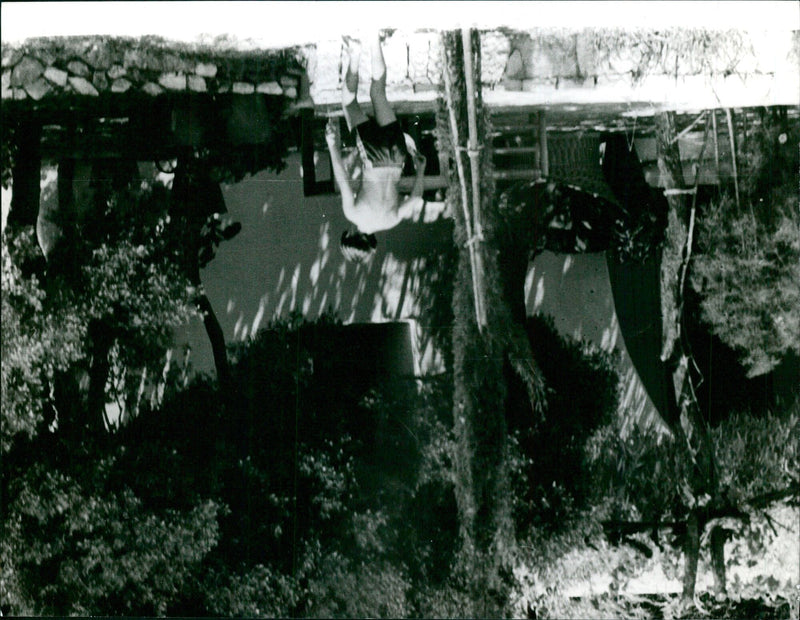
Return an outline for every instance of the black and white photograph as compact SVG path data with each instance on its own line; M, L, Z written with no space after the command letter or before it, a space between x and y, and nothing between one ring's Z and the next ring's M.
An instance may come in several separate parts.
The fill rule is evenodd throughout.
M195 1L9 2L1 3L2 265L0 384L0 617L715 619L800 620L800 3L793 1Z

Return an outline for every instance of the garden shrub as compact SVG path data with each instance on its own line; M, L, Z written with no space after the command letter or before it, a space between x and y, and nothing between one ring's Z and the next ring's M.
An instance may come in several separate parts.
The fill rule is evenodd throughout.
M558 335L551 318L531 317L527 327L534 355L544 377L548 392L543 421L535 425L529 410L524 417L509 411L510 424L515 516L518 533L522 537L539 527L556 530L564 526L587 502L591 485L585 465L584 447L592 432L601 425L610 423L617 412L619 380L614 357L589 344Z
M753 566L780 534L767 513L781 506L781 497L789 495L788 501L796 505L798 496L796 472L800 470L800 454L796 439L800 430L800 413L797 402L781 412L764 414L737 413L709 430L717 459L720 488L725 505L710 504L708 497L694 497L687 483L693 469L686 453L671 436L658 435L655 431L635 431L623 439L613 424L596 432L589 443L589 462L594 484L593 502L596 518L605 521L647 522L665 524L662 528L647 527L645 531L629 535L610 529L607 533L611 543L638 541L640 549L657 544L661 549L660 561L667 576L678 577L685 523L689 510L696 506L703 508L701 537L702 549L708 550L710 528L715 525L724 528L729 538L725 559L725 568ZM734 580L732 591L737 597L757 599L769 608L776 596L790 597L795 583L765 577L746 584ZM700 563L706 567L709 561L703 556Z
M183 510L149 510L128 486L113 484L111 473L117 465L114 455L102 455L102 449L84 451L40 444L34 448L50 448L51 456L20 470L22 463L7 455L4 459L17 473L4 495L2 559L3 571L2 591L3 613L45 615L80 614L164 615L198 576L202 562L218 541L220 505L212 500L201 500Z
M751 126L741 151L742 183L740 205L728 191L701 212L698 222L697 254L694 259L690 281L693 288L700 297L701 318L720 339L735 350L749 377L761 375L775 368L788 353L800 354L800 215L797 198L798 147L800 136L798 127L766 116Z

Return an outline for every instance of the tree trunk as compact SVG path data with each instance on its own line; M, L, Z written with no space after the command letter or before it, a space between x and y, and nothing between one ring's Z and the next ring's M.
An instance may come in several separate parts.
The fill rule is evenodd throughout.
M110 373L109 353L114 340L113 336L110 332L107 325L100 321L96 321L89 325L88 334L90 342L90 358L89 383L86 414L87 418L83 421L85 426L92 432L98 432L105 429L106 384Z
M696 512L692 511L687 520L687 525L686 538L684 544L684 562L683 591L682 595L685 602L692 602L694 598L700 549L700 541L699 520Z
M13 129L17 148L12 164L12 193L7 220L7 230L13 234L27 227L36 227L40 201L41 163L40 141L41 137L41 125L32 118L25 118ZM43 253L32 259L23 259L12 247L10 259L18 266L25 277L36 275L42 282L45 275L46 265Z
M726 574L724 553L725 535L724 529L716 525L712 530L710 536L711 558L712 568L715 579L715 587L717 596L724 597L726 594Z
M689 213L686 203L686 194L676 193L686 189L674 123L674 113L666 112L656 116L656 135L659 171L667 193L668 221L661 265L661 281L663 341L661 357L670 373L674 390L668 397L667 422L679 442L684 446L694 466L694 474L690 486L696 502L705 494L713 502L719 500L713 446L696 399L695 381L691 371L694 364L688 340L683 329L685 286L690 265L694 208ZM684 600L692 600L694 593L699 540L697 506L691 506L688 524L689 529L685 550L685 571L683 585ZM723 555L724 548L715 547L712 554Z
M231 395L232 383L226 345L223 331L211 304L205 293L201 293L196 299L196 305L202 316L204 324L212 349L217 377L223 394ZM201 285L197 252L193 252L194 263L191 267L190 280L191 284L199 289Z
M200 166L195 166L191 155L179 159L173 186L173 215L177 225L182 226L181 239L184 272L192 285L200 292L202 285L200 274L199 252L201 243L201 232L205 219L204 214L200 212L199 203L205 196L207 188L202 185L209 179L200 179L208 172ZM223 331L210 302L205 293L199 292L195 302L202 316L212 349L218 381L224 394L230 396L233 387Z
M19 125L15 129L15 135L17 148L12 167L13 182L11 203L7 221L9 227L35 226L39 209L40 196L41 154L40 150L41 124L31 118L27 118L20 121Z
M507 428L504 407L506 389L503 366L505 340L497 324L497 317L510 314L503 304L496 249L493 245L492 230L495 204L487 149L481 149L481 209L486 242L477 244L477 251L482 253L485 291L489 323L483 333L478 325L474 304L472 263L467 243L467 222L462 203L462 186L459 178L452 173L447 196L454 216L454 242L459 251L453 296L454 424L457 444L455 457L456 489L462 540L462 552L457 571L466 578L475 608L465 614L489 617L505 615L508 603L509 583L504 576L510 573L510 552L514 543L508 464ZM446 112L438 116L438 124L443 148L450 147L450 158L462 157L467 196L471 196L471 178L465 154L456 148L467 144L468 128L462 37L460 32L447 32L442 35L446 59L444 71L448 70L459 144L455 144ZM473 67L476 83L480 83L480 44L477 32L472 31ZM479 90L476 99L479 143L486 139L486 125Z

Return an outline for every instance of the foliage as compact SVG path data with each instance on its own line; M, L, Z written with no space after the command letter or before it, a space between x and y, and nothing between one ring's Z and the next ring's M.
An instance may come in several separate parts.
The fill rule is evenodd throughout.
M800 212L797 207L797 183L799 130L766 119L751 129L743 150L743 208L739 209L729 193L712 203L699 221L698 254L694 260L691 283L700 298L701 318L720 339L737 351L750 377L770 372L788 352L800 353Z
M16 131L16 126L12 123L4 123L3 130L4 136L0 148L0 184L3 189L10 189L13 173L13 163L18 149L15 137Z
M614 358L585 341L579 341L558 335L551 318L533 317L527 325L531 344L549 390L543 422L534 426L529 418L513 422L513 461L515 510L518 536L530 535L534 529L557 530L565 528L590 497L591 483L586 471L585 444L596 428L611 421L617 411L619 396L619 379Z
M65 371L82 358L86 327L74 303L52 308L47 307L44 291L35 275L25 278L16 263L9 257L12 252L18 257L31 256L38 252L33 227L13 235L4 231L2 242L2 318L0 325L2 332L1 354L2 398L1 402L2 420L2 451L7 450L14 435L18 432L33 436L44 421L44 404L49 387L56 373Z
M742 413L735 414L711 431L721 475L719 484L738 499L745 499L765 494L784 486L800 473L800 445L794 440L800 433L800 402L796 402L785 411L778 413L768 412L758 416Z
M224 398L215 384L201 377L187 388L169 392L158 410L145 410L108 437L77 441L44 431L30 439L18 436L4 458L3 563L3 613L170 615L327 616L388 616L427 615L438 603L432 592L458 592L448 580L457 545L457 517L452 483L449 380L348 381L359 342L348 342L349 332L330 316L309 324L295 317L273 324L247 343L233 347L236 398Z
M784 491L790 485L797 485L795 474L800 468L795 438L800 428L800 419L796 405L782 413L759 416L740 414L728 419L709 431L717 459L721 493L724 499L722 504L709 503L710 497L694 497L688 483L692 468L685 453L671 436L660 436L654 431L636 430L623 439L615 425L605 427L594 434L589 445L589 458L594 490L593 500L599 519L661 523L664 527L654 529L650 538L640 542L661 544L660 535L666 535L666 541L677 549L681 548L685 519L690 509L701 507L705 532L701 539L703 546L708 545L711 528L720 526L735 538L728 548L726 567L750 565L777 535L765 510L775 502L769 500L770 494ZM668 574L677 574L680 553L663 548L662 562ZM764 590L749 594L761 598L770 592L769 583L763 582ZM610 537L615 542L621 541L618 534Z
M734 30L730 31L680 27L655 31L644 29L594 29L590 31L590 44L596 53L595 63L597 67L616 73L629 72L635 84L652 75L690 75L703 73L729 75L737 72L740 65L753 56L752 46L743 32Z
M194 312L189 284L180 274L176 262L176 253L167 225L168 189L161 184L145 182L137 187L130 185L109 192L99 204L71 222L58 222L65 234L49 259L46 282L40 284L34 275L25 277L16 266L23 254L38 252L33 230L22 231L17 238L7 230L3 242L3 398L4 434L16 432L20 419L29 418L24 427L30 432L43 418L42 409L58 373L72 373L78 378L87 371L92 359L92 344L99 334L108 339L111 374L107 388L107 398L133 407L140 381L130 379L134 372L158 376L162 370L165 350L172 344L173 328L187 321ZM10 250L16 248L16 262L8 258Z
M14 476L9 483L10 471L4 470L5 502L3 513L4 540L0 549L3 568L2 595L4 612L41 615L82 614L164 615L196 574L202 560L217 542L219 506L211 500L199 501L185 510L149 510L124 482L115 483L116 456L97 447L69 447L45 437L44 441L20 444L14 453L5 457L5 468L13 469Z

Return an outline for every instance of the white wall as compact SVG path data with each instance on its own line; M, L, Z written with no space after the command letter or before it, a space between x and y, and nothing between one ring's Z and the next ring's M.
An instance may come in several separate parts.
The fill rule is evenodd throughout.
M297 310L310 320L327 311L333 311L344 322L378 322L414 319L419 313L416 293L422 279L426 277L424 261L414 257L414 248L437 242L436 227L429 224L404 223L393 230L378 234L378 251L368 263L359 265L346 262L339 250L339 236L348 226L336 195L304 198L299 155L289 157L287 169L279 174L263 172L222 189L229 218L242 223L242 231L233 239L222 244L215 259L202 271L202 281L228 341L243 340L277 317L284 317ZM196 370L213 371L211 350L202 324L198 319L179 334L179 340L192 346L191 362ZM416 367L418 373L437 366L437 355L422 338L416 325L412 324L416 347L422 348Z
M228 342L247 338L275 317L286 316L295 309L311 320L327 310L335 312L344 322L375 322L411 320L417 374L441 369L441 360L414 321L420 310L419 289L423 280L434 276L419 257L429 245L450 241L442 236L449 228L432 223L403 225L378 235L378 252L366 266L347 263L338 250L339 236L347 225L336 195L304 198L299 155L292 155L282 174L263 172L222 189L229 217L242 223L242 231L233 239L222 244L215 259L202 272L202 281ZM629 358L618 323L604 254L562 255L544 252L536 259L527 276L525 290L528 314L551 314L560 333L591 341L607 351L617 350L623 359L624 403L631 414L628 419L650 420L656 412ZM191 346L190 362L194 370L212 373L214 368L210 345L201 320L196 320L177 332L178 347ZM49 208L55 197L55 170L49 166L43 170L43 207ZM88 190L86 171L81 168L76 175L76 200ZM10 192L3 189L3 204L8 203Z
M526 306L529 315L536 314L551 315L559 333L592 342L607 352L617 352L621 359L621 369L623 388L622 405L626 411L626 423L638 421L644 424L658 423L658 414L639 377L628 353L619 325L610 282L605 253L578 254L556 254L546 250L536 258L527 275L525 288Z

